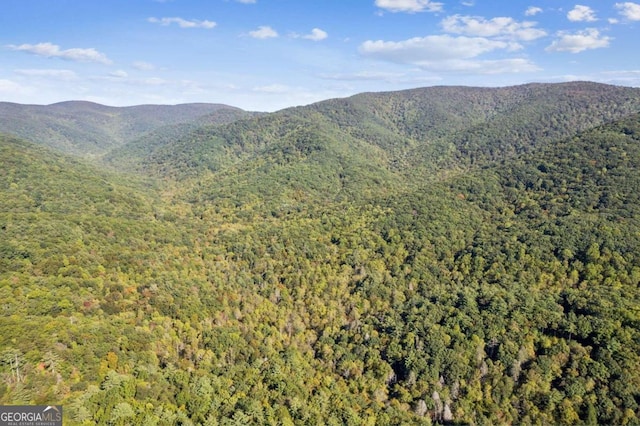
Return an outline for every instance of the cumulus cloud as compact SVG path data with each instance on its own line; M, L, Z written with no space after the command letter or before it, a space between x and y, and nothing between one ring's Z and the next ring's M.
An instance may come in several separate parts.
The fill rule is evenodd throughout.
M261 39L275 38L278 37L278 33L274 29L269 26L260 26L258 29L253 31L249 32L249 35L254 38Z
M589 28L575 33L571 33L562 31L557 34L559 38L546 48L547 51L565 51L573 53L578 53L587 50L608 47L610 42L613 38L601 35L597 29L593 28Z
M57 58L74 61L85 62L94 62L106 64L111 64L112 62L106 55L93 48L74 48L63 50L57 45L47 42L46 43L14 45L8 45L9 48L16 51L21 51L39 56L50 58Z
M454 15L444 19L441 24L444 30L451 33L461 34L471 36L492 37L528 41L537 39L546 35L546 31L536 28L537 23L528 21L518 22L509 17L498 17L488 20L481 17Z
M435 2L428 0L375 0L375 5L380 8L392 12L402 12L413 13L426 11L433 12L441 11L443 7L443 3Z
M582 5L576 5L572 10L568 12L567 17L570 21L577 22L593 22L597 20L595 13L590 7Z
M159 18L151 17L146 20L151 23L155 23L164 26L168 26L172 24L177 24L181 28L199 28L210 29L214 28L217 24L216 22L205 20L188 20L178 17L169 17Z
M20 75L32 77L41 77L49 79L63 80L68 81L73 80L77 78L77 74L71 70L59 69L18 69L14 71Z
M313 28L310 34L308 34L301 37L307 39L314 41L320 41L326 39L329 35L324 31L318 28Z
M531 6L525 11L525 16L533 16L543 12L543 9L539 7Z
M619 13L627 19L633 21L640 21L640 4L631 2L626 2L622 3L616 3L615 8L619 10Z
M410 64L418 66L424 69L442 71L470 71L478 73L520 72L534 70L538 68L526 59L482 60L474 59L483 54L500 50L513 51L518 50L522 47L516 43L477 37L454 37L447 35L433 35L419 38L414 38L398 42L386 41L366 41L359 48L361 54L368 57L400 64Z

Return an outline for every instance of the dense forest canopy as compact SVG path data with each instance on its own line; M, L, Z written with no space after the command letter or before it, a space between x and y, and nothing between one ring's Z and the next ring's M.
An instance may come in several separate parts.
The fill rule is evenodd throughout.
M66 424L163 425L214 424L638 424L640 415L640 90L578 82L496 88L437 87L390 93L369 93L264 115L223 108L171 122L158 121L138 133L95 147L81 142L86 133L74 118L103 106L75 104L69 116L43 119L20 111L22 134L0 125L0 329L0 404L63 404ZM74 148L66 149L49 129L65 122ZM99 124L91 134L109 135Z

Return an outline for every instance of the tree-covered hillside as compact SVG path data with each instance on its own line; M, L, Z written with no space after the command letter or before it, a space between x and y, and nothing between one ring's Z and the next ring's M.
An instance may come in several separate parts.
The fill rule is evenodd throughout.
M159 143L145 142L146 150L141 150L139 142L123 146L118 151L120 158L129 157L129 164L137 162L138 170L164 177L168 175L181 179L219 172L226 174L225 167L261 160L276 153L285 156L298 155L295 163L312 155L319 157L324 149L328 161L333 162L338 150L342 160L347 156L364 157L368 163L408 181L429 179L528 151L536 146L552 142L640 110L640 90L585 82L558 84L535 84L494 89L465 87L435 87L387 93L360 94L349 98L329 100L308 106L293 108L234 122L227 125L198 129Z
M0 404L63 404L67 424L165 425L262 424L637 424L640 420L640 124L638 90L582 83L498 89L438 88L388 94L366 94L199 129L121 147L112 158L130 151L127 173L102 169L9 136L0 140Z
M89 102L71 101L48 105L24 105L4 102L0 102L0 133L12 134L29 141L48 146L60 151L84 157L101 155L121 145L132 141L148 133L161 127L186 123L191 123L199 125L227 123L253 114L237 108L219 104L186 104L170 106L162 105L144 105L129 107L110 107Z

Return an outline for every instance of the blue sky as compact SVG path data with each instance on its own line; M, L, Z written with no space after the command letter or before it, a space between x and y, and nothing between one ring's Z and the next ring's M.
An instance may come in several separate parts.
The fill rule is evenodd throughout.
M249 110L269 111L367 91L387 91L434 85L503 86L532 82L586 80L640 87L640 55L636 44L640 34L640 2L540 0L523 1L451 0L3 0L0 9L0 101L43 104L75 99L88 100L114 106L195 102L223 103Z

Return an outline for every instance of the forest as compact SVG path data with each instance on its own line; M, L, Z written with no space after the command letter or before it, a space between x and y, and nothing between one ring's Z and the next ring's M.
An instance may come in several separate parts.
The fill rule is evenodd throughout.
M173 108L174 121L164 120L156 108L121 111L116 121L99 118L101 114L114 114L95 105L71 104L38 107L0 106L0 404L62 405L68 425L331 425L640 424L640 89L582 82L491 88L437 87L386 93L368 93L262 115L225 106Z

